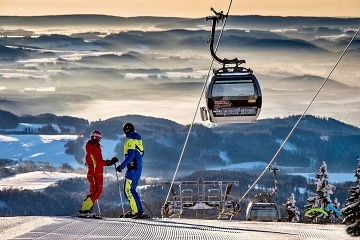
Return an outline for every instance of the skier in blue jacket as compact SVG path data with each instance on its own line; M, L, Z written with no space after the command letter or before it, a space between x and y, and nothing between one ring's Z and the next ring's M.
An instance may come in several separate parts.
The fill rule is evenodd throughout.
M119 172L126 168L127 168L125 176L124 189L124 193L129 202L130 208L131 210L122 217L128 218L147 218L142 206L141 199L139 195L136 190L142 171L142 158L144 154L144 149L143 144L141 139L141 135L136 132L133 123L125 123L123 126L123 131L126 136L126 140L124 144L124 161L115 169Z

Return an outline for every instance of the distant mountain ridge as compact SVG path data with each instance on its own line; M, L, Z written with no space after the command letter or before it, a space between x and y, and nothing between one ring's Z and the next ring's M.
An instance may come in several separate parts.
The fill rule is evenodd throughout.
M75 14L73 15L59 15L37 16L0 16L0 24L8 26L15 26L20 25L25 26L36 25L41 26L62 24L73 25L115 25L119 26L124 25L131 26L140 24L144 26L155 26L159 28L164 28L180 26L194 27L200 25L204 25L206 16L203 18L191 18L169 17L154 17L150 16L124 17L107 15L89 14ZM307 17L293 16L289 17L273 16L249 15L245 15L241 16L237 15L234 16L230 15L227 22L228 26L235 26L239 27L239 24L246 27L250 25L253 26L265 26L270 27L277 26L281 27L304 26L342 26L344 25L358 27L360 23L360 18L346 18L324 17ZM212 12L209 12L209 16L211 16Z
M145 114L187 123L194 109L193 104L197 99L206 79L211 59L208 43L211 23L203 18L186 18L140 17L129 18L101 15L67 15L63 16L20 17L0 17L0 69L1 85L0 108L18 115L50 112L60 115L64 113L99 120L93 123L77 124L76 133L88 135L91 126L98 126L115 145L119 142L119 127L124 121L120 118L111 118L126 113ZM277 116L286 117L299 113L313 96L327 73L348 43L359 24L359 19L257 16L229 16L219 48L219 57L246 59L244 66L252 69L259 80L264 98L261 119L256 125L226 126L207 128L198 124L187 148L184 169L191 169L194 163L201 168L218 167L230 163L235 164L251 161L268 162L292 126L284 124L285 119L273 119L269 124L266 118ZM360 127L359 112L357 69L360 48L359 41L355 40L342 62L328 81L313 109L313 115L331 117ZM348 128L341 124L337 128L346 132L346 137L331 129L321 133L315 128L297 130L289 141L293 151L282 150L279 163L293 167L297 165L313 167L324 158L348 160L359 153L351 147L357 146L356 138ZM141 130L150 147L148 152L150 168L162 167L167 160L171 167L178 158L186 135L186 126L173 124L160 124L147 118L139 124L145 127ZM76 141L71 141L65 147L80 163L83 152L82 146L84 137ZM52 124L57 124L64 134L68 124L60 121L41 126L41 133L50 133ZM346 145L342 150L334 151L344 144L339 140L345 138ZM331 118L320 119L325 126ZM215 34L219 35L219 25ZM212 68L220 68L219 63Z
M194 124L180 167L180 171L191 172L197 170L225 167L230 164L234 165L249 162L269 162L297 120L299 116L293 116L283 119L264 119L255 124L231 124L207 127L202 125ZM277 157L276 164L291 172L295 169L306 171L312 171L317 168L322 161L326 161L330 169L336 169L336 171L352 171L356 163L356 159L360 157L360 129L356 127L342 123L333 119L318 118L313 116L305 116L291 136ZM116 147L112 149L106 151L113 151L119 156L123 155L121 146L122 138L121 126L128 121L134 123L138 132L142 135L145 147L144 171L147 176L156 176L160 173L165 174L171 174L174 170L178 161L189 127L182 125L170 120L138 115L127 115L93 122L79 132L79 137L75 140L69 140L64 145L64 151L72 155L81 163L84 157L83 146L91 131L98 128L103 134L103 140ZM86 122L85 120L77 119L77 121ZM7 132L1 131L6 136Z

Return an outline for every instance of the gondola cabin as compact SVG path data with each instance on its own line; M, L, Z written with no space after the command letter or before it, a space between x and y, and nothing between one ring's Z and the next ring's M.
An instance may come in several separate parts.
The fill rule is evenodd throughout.
M251 201L248 205L247 209L246 210L246 219L249 221L254 221L275 222L280 222L281 220L280 210L276 203L271 203L265 202L267 203L259 202L255 202Z
M212 77L207 87L206 98L207 108L204 107L200 108L202 120L205 121L209 120L214 123L252 123L256 122L261 110L262 98L260 86L255 76L250 72L224 72L222 73L218 73Z

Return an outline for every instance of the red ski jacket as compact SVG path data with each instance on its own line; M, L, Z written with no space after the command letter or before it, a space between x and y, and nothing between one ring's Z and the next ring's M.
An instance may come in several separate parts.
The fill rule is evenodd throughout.
M101 174L103 173L103 169L106 165L107 161L103 159L102 154L101 148L99 142L96 140L89 140L86 144L85 146L86 154L85 158L86 164L88 167L88 173Z

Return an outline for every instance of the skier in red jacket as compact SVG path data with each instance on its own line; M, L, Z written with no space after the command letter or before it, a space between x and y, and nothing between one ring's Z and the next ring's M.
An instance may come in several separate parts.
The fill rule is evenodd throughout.
M87 177L89 184L90 184L89 193L83 201L80 210L77 211L80 213L91 213L94 204L97 199L101 196L103 188L103 176L104 166L110 166L116 163L118 160L115 156L110 160L103 160L102 153L100 143L102 136L101 131L96 130L91 133L90 138L87 142L85 146L86 154L85 158L86 164L88 168Z

